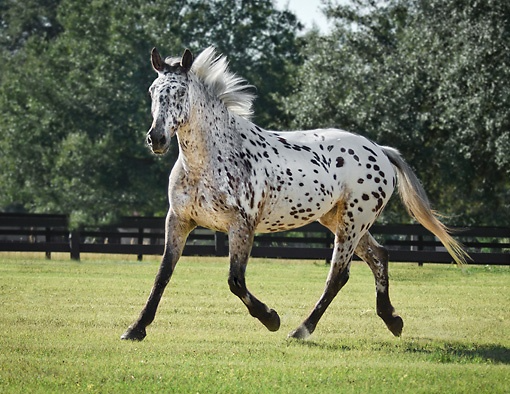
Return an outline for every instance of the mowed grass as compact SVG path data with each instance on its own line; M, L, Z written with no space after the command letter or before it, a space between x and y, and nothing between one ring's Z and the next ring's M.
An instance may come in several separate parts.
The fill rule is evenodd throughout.
M31 254L0 254L0 392L13 393L51 392L148 393L497 393L510 392L510 267L490 267L470 266L461 269L446 265L391 264L390 269L392 302L405 321L403 337L394 338L375 313L375 294L372 273L363 263L353 263L350 280L325 314L313 336L307 341L287 340L287 333L299 325L321 295L328 269L323 262L251 259L246 280L253 293L280 313L282 324L280 331L271 333L249 315L239 300L229 292L227 283L228 263L226 259L208 258L182 258L144 342L123 342L118 338L137 316L147 297L159 264L157 257L136 263L133 257L97 256L83 258L82 262L73 262L62 256L49 260Z

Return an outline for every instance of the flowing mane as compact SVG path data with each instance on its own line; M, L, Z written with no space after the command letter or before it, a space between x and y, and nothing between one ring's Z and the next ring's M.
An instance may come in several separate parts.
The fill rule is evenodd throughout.
M249 119L253 113L252 106L255 95L247 90L253 86L247 84L245 79L238 76L230 71L226 57L217 54L214 46L209 46L197 56L192 65L191 70L203 83L211 89L212 93L218 97L225 104L229 111L238 115Z

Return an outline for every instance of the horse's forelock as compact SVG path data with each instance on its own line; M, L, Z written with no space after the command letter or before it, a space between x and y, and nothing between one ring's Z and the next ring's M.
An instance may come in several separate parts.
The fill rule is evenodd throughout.
M165 59L165 63L169 66L171 67L175 67L180 65L180 60L182 59L175 57L166 57Z

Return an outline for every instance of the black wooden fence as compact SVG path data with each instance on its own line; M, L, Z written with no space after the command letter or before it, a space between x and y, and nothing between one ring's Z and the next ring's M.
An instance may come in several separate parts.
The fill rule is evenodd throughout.
M79 230L68 231L68 217L63 215L0 214L0 251L29 251L44 252L49 259L52 252L69 252L72 259L80 259L80 253L104 253L137 255L140 261L144 255L162 254L164 241L164 218L134 217L123 218L114 226L99 228L84 227ZM270 234L260 234L256 236L251 255L255 257L299 259L327 259L331 258L333 238L332 234L318 223L313 223L297 230ZM452 259L437 239L420 225L374 225L370 230L376 239L390 250L390 262L443 263L451 263ZM455 237L465 245L475 264L510 265L510 228L484 227L457 228ZM190 234L183 255L220 256L228 256L228 240L225 234L201 228L197 228Z

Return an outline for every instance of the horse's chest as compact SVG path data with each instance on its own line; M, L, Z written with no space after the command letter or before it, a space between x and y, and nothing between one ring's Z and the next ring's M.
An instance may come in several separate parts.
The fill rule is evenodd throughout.
M234 216L234 210L229 202L232 198L228 194L217 189L209 189L197 188L192 194L191 192L192 200L188 208L188 213L190 217L197 225L219 231L227 232Z
M231 188L228 184L228 178L224 180L219 181L217 175L204 173L202 177L194 177L189 173L182 178L184 182L177 187L173 188L170 199L173 210L177 212L181 217L185 217L194 222L199 226L212 229L218 231L226 232L236 218L242 200L239 196L239 188Z

